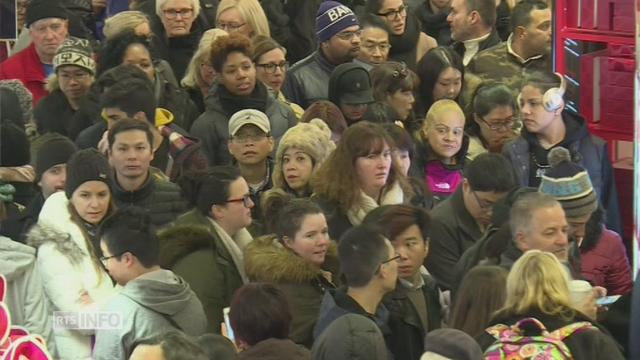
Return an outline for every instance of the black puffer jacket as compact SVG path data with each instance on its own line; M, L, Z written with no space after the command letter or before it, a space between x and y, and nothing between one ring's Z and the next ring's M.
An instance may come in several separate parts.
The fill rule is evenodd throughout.
M125 191L114 179L113 190L113 198L117 206L120 208L128 206L137 206L147 210L154 225L159 227L173 221L180 215L184 213L189 209L186 201L182 196L180 188L175 184L170 182L160 173L156 170L152 170L144 184L138 190L132 191Z

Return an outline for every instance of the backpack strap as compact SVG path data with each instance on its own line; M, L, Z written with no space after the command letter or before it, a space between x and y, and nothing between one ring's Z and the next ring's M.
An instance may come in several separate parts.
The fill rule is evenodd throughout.
M558 329L557 329L550 333L554 337L563 340L573 334L588 330L600 330L591 323L587 321L579 322L570 324Z

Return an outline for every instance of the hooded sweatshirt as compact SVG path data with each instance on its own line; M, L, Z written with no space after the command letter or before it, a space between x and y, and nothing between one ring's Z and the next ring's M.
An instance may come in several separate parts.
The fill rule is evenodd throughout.
M167 331L177 329L190 336L198 336L206 332L206 318L201 303L185 281L169 270L162 269L144 274L129 282L125 285L121 293L106 304L104 311L120 313L122 325L119 329L96 331L96 340L93 352L93 359L128 359L137 341L162 334Z
M41 279L36 269L35 256L37 251L32 247L16 242L6 237L0 236L0 274L4 275L7 281L6 296L3 302L7 305L11 319L11 324L25 327L31 333L41 335L45 338L49 351L55 355L55 342L52 335L52 327L49 304L46 299L43 289Z

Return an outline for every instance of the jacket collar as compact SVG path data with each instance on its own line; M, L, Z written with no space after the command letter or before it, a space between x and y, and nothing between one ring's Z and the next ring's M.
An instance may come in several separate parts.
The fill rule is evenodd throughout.
M45 83L46 74L45 73L43 64L39 57L35 48L35 44L32 43L28 48L24 50L26 55L27 61L24 62L24 75L25 81L37 81Z
M318 50L315 51L313 55L314 61L318 63L321 68L325 71L329 73L331 73L337 65L331 64L319 47Z
M477 239L482 233L475 220L468 211L465 206L464 203L462 186L459 186L457 190L454 193L447 201L450 201L454 213L458 215L457 218L458 219L457 223L461 230L472 237Z
M528 62L540 59L545 55L542 54L536 55L528 58L526 59L523 58L518 54L514 51L511 45L513 38L513 34L514 33L510 34L506 42L507 53L514 57L520 64L525 64Z
M120 202L129 203L136 203L150 196L155 189L155 181L153 181L151 172L149 171L147 175L147 178L140 188L132 191L128 191L124 189L120 185L117 180L117 176L114 174L113 188L114 192L114 197L118 199Z

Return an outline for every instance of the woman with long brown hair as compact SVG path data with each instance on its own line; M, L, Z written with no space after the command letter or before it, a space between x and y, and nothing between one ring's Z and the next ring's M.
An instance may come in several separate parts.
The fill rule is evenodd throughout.
M114 293L114 286L103 265L97 232L99 225L115 210L111 189L111 170L105 157L94 149L85 149L74 154L68 163L65 191L55 193L48 198L42 208L37 225L28 233L28 243L38 248L37 255L37 266L47 298L52 303L52 310L77 313L94 311ZM85 333L57 326L54 330L55 340L60 359L85 359L91 357L91 336Z
M393 140L381 126L365 121L361 121L348 128L344 133L336 149L317 171L312 180L312 186L314 193L312 197L323 209L327 217L331 238L337 240L350 227L360 224L366 215L372 210L381 205L388 205L409 203L413 193L405 177L392 162Z

